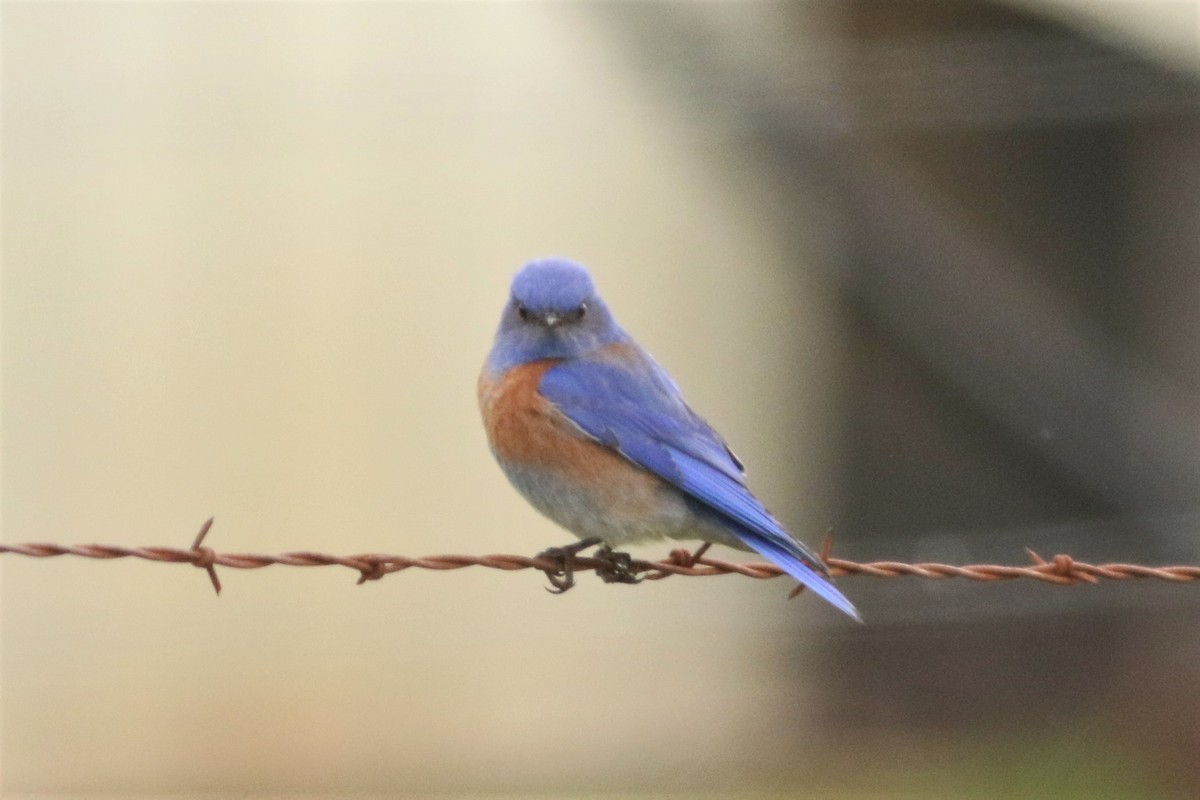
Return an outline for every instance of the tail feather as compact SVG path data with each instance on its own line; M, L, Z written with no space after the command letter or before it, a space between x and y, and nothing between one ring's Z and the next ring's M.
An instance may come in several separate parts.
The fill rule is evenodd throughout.
M858 622L863 622L861 615L855 607L822 573L823 569L810 562L799 553L793 552L784 543L769 540L760 535L743 531L741 537L748 546L765 557L834 606Z

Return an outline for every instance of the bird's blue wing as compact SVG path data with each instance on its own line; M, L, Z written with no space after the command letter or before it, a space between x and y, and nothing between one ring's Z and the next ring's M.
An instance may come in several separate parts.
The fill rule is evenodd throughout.
M694 500L725 518L741 540L848 615L860 620L857 610L825 577L826 569L817 557L788 534L744 485L741 466L720 437L686 405L673 383L649 357L636 352L636 360L571 360L556 365L544 374L537 390L589 436L677 487Z

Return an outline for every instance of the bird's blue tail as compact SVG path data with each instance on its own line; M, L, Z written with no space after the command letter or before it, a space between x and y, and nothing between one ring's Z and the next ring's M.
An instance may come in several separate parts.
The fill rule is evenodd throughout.
M775 541L754 533L743 530L741 537L746 544L771 561L801 583L847 615L861 623L862 617L852 603L823 575L814 566L810 566L811 561L801 553L797 547L786 547L790 542Z

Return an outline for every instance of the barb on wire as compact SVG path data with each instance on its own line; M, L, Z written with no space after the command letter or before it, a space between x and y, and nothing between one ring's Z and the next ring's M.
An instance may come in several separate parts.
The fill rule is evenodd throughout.
M202 545L215 520L208 518L188 549L153 546L143 547L95 544L68 546L44 543L0 544L0 552L42 558L69 555L94 559L137 558L154 562L187 563L206 571L217 594L222 590L216 566L238 569L258 569L273 565L300 566L344 566L360 573L358 584L408 569L452 570L475 566L508 571L533 569L549 573L561 568L559 563L547 557L498 554L477 556L448 554L417 557L372 553L343 556L306 551L269 555L248 553L220 553ZM932 579L963 578L976 581L1035 580L1057 585L1098 582L1103 580L1152 579L1179 582L1200 581L1200 566L1181 565L1156 567L1124 563L1089 564L1060 553L1048 560L1027 549L1031 563L1023 566L988 564L960 565L882 561L860 563L830 556L828 538L822 556L832 576L863 575L880 578L913 577ZM772 564L735 562L705 557L706 545L693 554L686 550L673 550L669 557L659 561L631 560L629 569L653 581L674 575L705 576L736 574L758 579L778 578L784 572ZM573 561L574 571L611 567L611 560L578 556Z

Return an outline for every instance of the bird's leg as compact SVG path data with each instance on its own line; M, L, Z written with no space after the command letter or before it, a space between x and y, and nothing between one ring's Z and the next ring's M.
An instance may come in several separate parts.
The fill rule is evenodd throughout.
M543 570L554 588L547 587L547 591L556 594L563 593L575 585L574 570L574 564L575 558L581 551L594 546L603 544L603 540L598 537L590 537L570 545L549 548L537 554L536 558L550 560L556 562L556 568Z
M615 583L637 584L643 580L632 568L632 558L629 553L614 551L609 545L604 545L595 554L595 558L604 562L604 566L598 566L595 571L598 576L606 583Z

